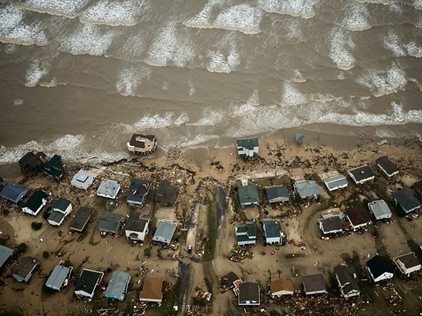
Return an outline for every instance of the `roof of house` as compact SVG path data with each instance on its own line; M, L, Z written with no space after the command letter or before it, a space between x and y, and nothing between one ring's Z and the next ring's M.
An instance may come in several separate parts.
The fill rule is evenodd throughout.
M401 262L406 268L407 269L417 266L421 264L421 262L415 254L414 252L411 252L395 258L395 260L397 260Z
M39 263L39 261L33 257L24 257L19 260L17 265L15 266L13 270L13 274L17 275L25 279L28 275Z
M136 212L132 212L126 222L125 229L126 230L141 232L143 232L144 231L146 226L148 225L149 221L148 219L144 219L140 217L142 213Z
M57 179L63 176L65 172L65 166L62 161L60 155L55 154L52 158L43 165L43 168L47 174Z
M328 178L324 181L326 185L329 189L334 189L338 187L342 187L347 186L348 182L347 183L347 179L344 175L340 174L335 174L337 175Z
M383 156L376 159L376 163L389 174L392 174L399 171L398 167L386 156Z
M279 221L270 219L266 219L268 220L263 220L263 226L265 233L266 238L280 237L281 235L281 225Z
M360 291L360 289L357 282L356 271L354 267L352 266L348 266L338 265L334 268L334 272L337 276L340 284L343 288L344 293L348 293L354 290Z
M176 202L179 189L175 186L171 185L169 181L167 180L162 180L157 190L155 196L156 202L161 204L163 205L172 206Z
M129 142L130 145L136 147L140 148L144 148L145 146L145 142L147 141L152 142L156 141L156 136L154 135L137 134L133 134Z
M148 193L151 185L151 182L147 180L143 180L133 179L130 184L128 193L127 198L127 202L129 202L142 203L145 197Z
M106 212L101 218L98 225L100 231L102 231L112 233L117 233L121 225L124 220L124 216L117 214Z
M9 183L4 186L0 193L0 196L5 199L9 200L15 203L18 203L23 197L27 192L27 189L23 186L19 184L11 183Z
M275 279L270 281L270 289L272 293L275 293L281 291L285 291L294 292L294 283L291 279L279 278L280 279Z
M315 274L313 275L303 276L302 279L303 284L305 293L317 292L326 291L326 287L324 279L322 274Z
M254 148L259 146L259 143L257 138L252 138L248 139L240 139L236 140L237 146L238 147L247 148L245 149L253 150Z
M246 233L250 236L256 236L257 231L256 224L254 221L249 221L244 224L246 225L238 226L237 229L237 233Z
M239 202L240 200L241 205L254 203L258 203L259 201L259 194L256 186L254 185L247 185L245 186L238 186Z
M14 250L5 246L1 245L0 246L0 268L3 267L3 266L10 257L14 254Z
M377 255L375 256L369 260L368 260L366 264L369 269L371 272L374 278L378 278L380 276L384 273L388 272L389 273L394 273L394 270L384 257Z
M66 216L66 213L60 212L61 211L57 211L53 210L49 215L47 219L49 221L56 222L54 223L60 224L65 216Z
M55 199L50 202L50 206L51 208L59 210L64 212L69 206L70 204L71 206L71 201L65 198L57 198L59 199Z
M79 170L77 174L74 175L71 181L71 184L76 187L86 189L91 185L94 179L95 175L91 172L82 169L80 170Z
M342 221L340 217L338 216L329 216L331 217L326 217L319 220L322 226L324 231L327 232L341 230L343 227Z
M375 218L381 218L386 216L390 216L391 218L392 213L387 203L383 200L377 200L368 203L368 206L372 213L374 214Z
M167 240L171 240L173 236L176 229L177 225L175 222L168 220L162 219L164 220L159 220L157 226L156 230L154 234L154 238L162 238Z
M276 199L277 198L281 197L288 198L290 197L288 188L285 186L272 186L270 187L266 187L266 193L268 200Z
M393 197L402 207L403 208L407 210L411 210L420 206L421 202L413 195L411 191L406 188L405 188L394 191L392 194Z
M27 153L22 157L20 158L18 162L20 166L21 169L26 172L27 171L33 171L37 168L41 168L42 165L46 156L43 152L36 152L32 151Z
M83 206L81 207L80 207L70 224L70 229L76 230L78 231L82 231L93 214L94 213L94 209L90 207Z
M220 283L221 285L232 286L234 281L238 280L240 278L232 271L227 274L221 277L220 279Z
M69 276L69 275L73 268L62 265L58 264L60 265L56 265L50 275L45 284L48 287L59 290L62 286L64 282Z
M116 271L112 273L112 276L105 292L104 291L104 296L108 297L109 298L113 298L118 299L122 301L123 300L131 277L128 273L117 271Z
M365 166L362 166L349 170L348 173L353 175L356 180L358 182L362 180L374 177L375 175L373 171L368 165L363 165Z
M361 208L355 207L350 207L345 210L346 214L353 226L356 226L371 222L369 216L367 212Z
M302 198L313 197L311 196L319 195L320 193L318 184L315 181L311 180L299 180L301 181L297 181L293 184L296 190L300 196Z
M114 180L109 179L101 182L98 188L96 193L97 195L109 198L115 198L117 195L120 189L120 185L118 182Z
M139 298L140 301L152 299L153 300L162 300L163 293L162 295L163 280L162 278L150 277L146 277L145 276L142 290L140 291Z
M260 296L259 287L258 283L248 282L242 282L239 286L239 301L254 301L259 302L260 300Z
M43 199L47 199L48 195L48 194L41 190L36 190L26 202L23 206L23 207L28 208L34 211L41 207L41 206L43 203Z
M83 291L87 293L93 293L96 287L101 280L104 274L103 272L96 271L87 269L83 269L79 279L75 287L75 292L78 291Z

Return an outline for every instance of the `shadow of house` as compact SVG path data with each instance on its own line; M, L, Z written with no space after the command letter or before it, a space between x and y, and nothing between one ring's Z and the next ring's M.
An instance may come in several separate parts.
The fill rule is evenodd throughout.
M104 293L103 294L106 298L110 299L114 299L119 301L123 301L126 293L127 293L129 282L131 278L131 277L128 273L116 271L112 273L112 276L106 289Z
M62 162L62 159L60 155L55 154L52 158L44 164L43 169L45 174L49 177L59 182L60 181L65 177L68 173L67 165Z
M167 180L162 180L156 192L155 197L156 202L163 206L173 206L177 199L179 189L175 186L171 185L169 181Z
M27 189L21 185L20 184L10 183L11 184L6 184L2 189L0 193L0 196L6 200L7 200L16 204L26 195L27 191Z
M43 164L47 161L47 156L42 152L32 151L27 153L18 161L18 162L20 169L23 174L35 174L41 171L42 171Z
M14 268L12 274L12 275L15 280L19 282L23 282L27 283L30 279L31 278L33 273L38 266L40 262L36 259L32 257L24 257L19 260L17 264Z

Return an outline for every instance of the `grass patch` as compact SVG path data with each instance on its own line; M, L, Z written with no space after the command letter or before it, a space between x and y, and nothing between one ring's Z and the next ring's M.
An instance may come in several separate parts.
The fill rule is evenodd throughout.
M204 252L203 261L210 261L213 259L215 251L216 245L217 232L216 211L216 207L215 203L210 201L211 202L208 202L206 211L207 211L208 234L208 237L205 243L204 248Z

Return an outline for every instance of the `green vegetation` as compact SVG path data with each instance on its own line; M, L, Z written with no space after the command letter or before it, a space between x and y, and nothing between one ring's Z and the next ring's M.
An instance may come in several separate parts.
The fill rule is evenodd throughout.
M206 208L207 213L208 233L208 237L205 241L204 248L204 253L203 260L206 261L210 261L213 259L215 251L216 246L217 232L216 215L216 211L215 213L216 206L214 202L209 202L207 205L207 210Z
M63 233L60 229L58 232L58 236L60 237L64 234Z
M6 216L9 214L9 210L8 209L4 209L2 212L3 215Z
M28 247L26 243L20 243L17 247L17 251L20 253L24 253L27 249Z
M51 212L51 208L49 206L43 213L43 217L46 221L47 220Z
M44 250L42 254L43 258L47 259L48 257L49 259L49 252L45 250L45 252Z
M32 229L36 231L40 230L42 227L42 222L32 222L31 225Z
M151 249L152 248L148 247L144 249L144 253L145 257L149 257L147 258L151 257Z

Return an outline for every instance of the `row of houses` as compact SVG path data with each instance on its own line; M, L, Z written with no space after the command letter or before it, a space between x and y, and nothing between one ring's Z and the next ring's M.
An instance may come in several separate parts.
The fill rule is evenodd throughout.
M235 234L238 246L255 245L257 240L257 225L255 221L248 221L243 225L235 227ZM271 219L267 219L262 221L262 227L264 234L264 240L265 244L269 245L274 244L282 244L284 235L281 229L281 225L280 221Z

